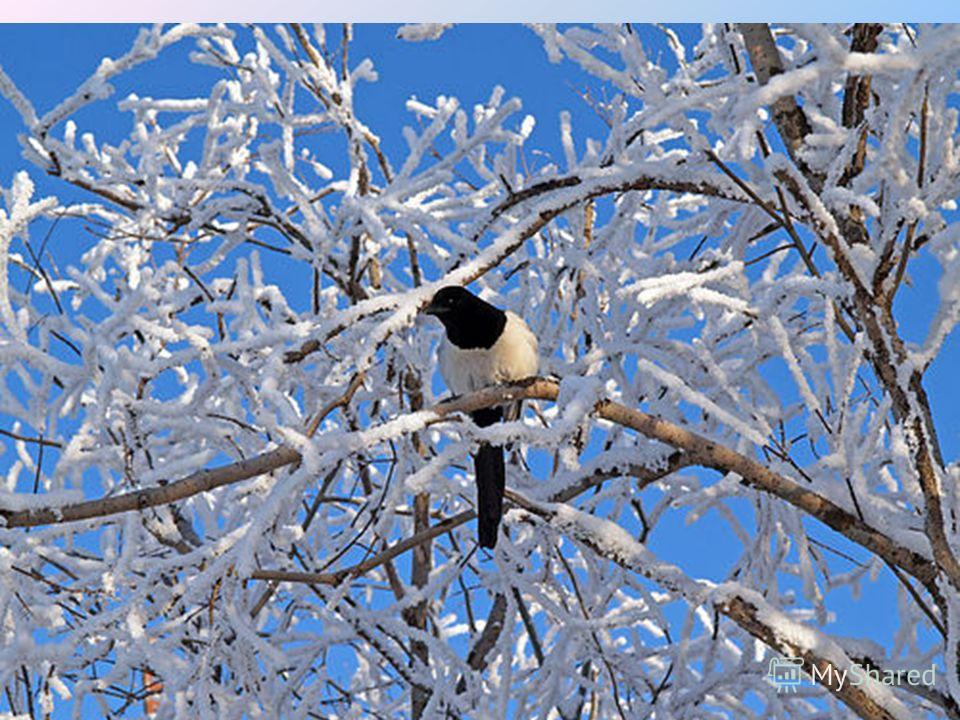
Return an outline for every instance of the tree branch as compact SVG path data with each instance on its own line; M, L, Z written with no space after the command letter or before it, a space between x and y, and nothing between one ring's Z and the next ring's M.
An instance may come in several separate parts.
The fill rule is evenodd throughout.
M906 710L889 689L868 677L858 686L842 680L856 663L836 641L814 628L796 621L770 604L758 593L735 583L715 584L689 578L678 568L662 561L615 523L577 510L567 505L542 505L508 489L508 498L528 512L545 520L553 527L583 543L599 555L680 595L693 604L711 603L715 609L732 620L744 630L778 652L791 657L801 657L810 675L864 720L900 720L908 715ZM811 673L816 667L817 675Z
M774 122L791 158L817 192L823 187L823 176L812 171L800 155L805 138L811 131L809 120L793 95L786 95L776 99L771 108ZM769 25L762 23L740 23L738 27L743 37L755 74L760 85L766 85L771 78L784 72L783 64Z
M780 498L812 516L883 559L905 570L934 594L936 570L929 558L898 544L885 534L826 498L773 471L761 464L714 441L656 417L608 400L600 400L595 409L597 416L635 430L648 437L685 452L694 463L726 473L735 473L749 486ZM106 516L172 502L218 487L262 474L299 460L300 454L292 448L281 447L253 458L220 468L201 471L169 485L132 492L124 495L58 507L18 511L0 510L9 527L25 527L60 523ZM541 378L533 378L518 384L494 387L440 403L417 414L424 426L441 421L452 416L521 399L557 400L559 393L559 383ZM407 549L408 540L395 545L391 558ZM455 517L464 523L473 516L471 511ZM429 532L439 534L446 531L434 526Z

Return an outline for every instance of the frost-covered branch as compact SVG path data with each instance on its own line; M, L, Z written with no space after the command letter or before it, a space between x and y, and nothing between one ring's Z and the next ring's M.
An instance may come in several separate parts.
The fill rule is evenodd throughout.
M160 716L303 715L536 716L763 716L799 718L949 714L960 696L960 581L956 442L940 418L960 314L958 28L859 23L854 25L532 26L528 39L554 64L591 112L560 112L558 133L540 108L496 85L477 98L448 77L438 97L413 97L386 115L377 95L381 60L362 26L161 26L145 29L117 59L106 59L49 111L13 67L0 71L0 95L17 110L25 168L0 182L0 436L0 567L0 713L74 704L121 716L148 694ZM443 284L468 284L487 300L522 315L539 338L543 378L449 400L433 372L438 331L418 313ZM476 550L471 452L481 440L507 447L509 490L528 504L560 503L578 518L569 534L514 510L494 554ZM788 697L766 679L769 648L840 666L858 657L892 668L936 667L943 682L923 689L821 687ZM637 548L656 548L677 582L616 562L593 530L619 527ZM383 42L460 41L457 27L420 26L388 31ZM525 410L517 420L480 430L468 411L520 399ZM158 90L144 65L197 75L188 94ZM848 638L853 619L870 613L892 619ZM44 173L56 198L37 198L32 184ZM569 92L563 83L541 94L553 101Z
M802 658L807 672L851 708L858 716L867 720L890 720L910 718L911 714L881 682L867 675L863 684L845 682L856 663L835 640L813 628L797 621L768 603L761 595L733 581L719 585L686 577L679 568L662 561L618 526L565 505L538 504L510 491L509 498L525 510L549 523L551 527L587 545L601 556L642 575L697 605L709 604L775 651L792 658Z
M794 480L777 474L760 464L713 441L658 418L611 401L601 400L596 407L597 417L619 424L683 452L683 463L672 463L670 472L693 463L741 477L744 483L783 499L894 565L902 568L932 589L934 577L931 560L922 553L902 545L856 517L854 513L803 487ZM58 507L11 511L0 508L8 527L27 527L97 518L170 503L229 484L249 479L303 460L295 448L277 448L254 458L212 470L205 470L171 483L111 498ZM375 435L382 439L419 431L447 418L521 399L558 400L561 385L550 380L536 379L517 385L492 388L444 402L364 431L358 435ZM445 531L445 527L439 526L385 553L371 565L369 560L357 568L327 575L278 575L263 571L253 576L260 579L288 580L336 584L337 579L363 572ZM472 519L472 515L466 513L444 522L455 526ZM590 479L577 483L576 492L583 492L595 483ZM337 442L356 447L361 445L351 437L338 437ZM570 499L573 490L565 489L556 493L557 498Z

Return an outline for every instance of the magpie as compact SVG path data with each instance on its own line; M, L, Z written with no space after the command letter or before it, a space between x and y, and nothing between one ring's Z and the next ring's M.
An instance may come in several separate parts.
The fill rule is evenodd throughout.
M439 349L439 370L450 391L456 395L473 392L495 384L516 381L536 375L539 364L537 339L523 320L513 312L500 310L460 286L446 286L437 291L423 312L437 317L444 327L446 336ZM476 484L479 545L493 549L496 544L501 517L505 480L504 448L481 442L474 459ZM486 427L504 419L504 407L482 408L471 413L472 420L480 427Z

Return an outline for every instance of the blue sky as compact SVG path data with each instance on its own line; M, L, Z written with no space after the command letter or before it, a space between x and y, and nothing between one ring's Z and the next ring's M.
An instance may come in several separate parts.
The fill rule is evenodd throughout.
M381 138L387 155L400 156L405 147L400 130L412 120L402 106L412 96L431 100L439 94L456 95L465 107L487 100L495 85L503 85L508 95L521 97L525 112L536 116L538 126L528 147L541 147L559 158L559 112L570 110L579 144L585 135L602 136L602 123L576 92L591 82L570 64L550 65L536 35L521 26L459 26L435 43L406 43L394 39L396 26L358 26L350 55L355 59L371 56L379 74L379 83L362 87L357 109ZM116 25L0 26L0 64L43 113L68 94L94 69L103 56L116 57L128 49L137 31L134 26ZM127 127L111 128L108 119L115 114L114 105L136 87L140 95L187 97L206 93L215 71L186 63L189 47L186 43L159 62L143 66L117 84L117 93L101 107L85 110L83 118L98 134L123 133ZM739 544L723 535L721 522L696 524L694 534L679 515L657 528L651 549L695 574L716 578L717 560ZM960 366L960 341L954 335L928 374L927 383L947 459L960 455L960 405L956 402L958 385L955 368ZM886 580L868 586L871 603L839 602L834 606L843 619L828 629L843 635L869 635L885 641L895 629L895 597L891 583ZM931 263L920 262L899 302L898 312L908 339L923 339L938 275ZM0 99L0 184L8 186L15 171L28 166L21 158L16 136L20 129L19 116ZM49 248L62 266L76 259L85 248L82 234L54 234ZM81 194L29 167L41 194L57 194L63 201L84 199ZM676 28L684 41L696 37L699 30L692 25ZM817 539L833 541L832 533L819 526L810 532ZM0 472L7 470L12 452L0 457ZM660 37L647 33L656 48ZM844 613L845 607L857 607L856 613Z

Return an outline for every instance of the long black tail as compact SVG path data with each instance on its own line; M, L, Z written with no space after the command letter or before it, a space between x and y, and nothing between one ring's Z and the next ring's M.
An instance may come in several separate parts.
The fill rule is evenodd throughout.
M482 547L495 548L498 536L498 530L503 510L503 499L505 484L505 465L503 447L482 442L474 458L477 489L477 507L479 543ZM503 409L498 407L478 410L470 415L478 427L486 427L503 419Z

